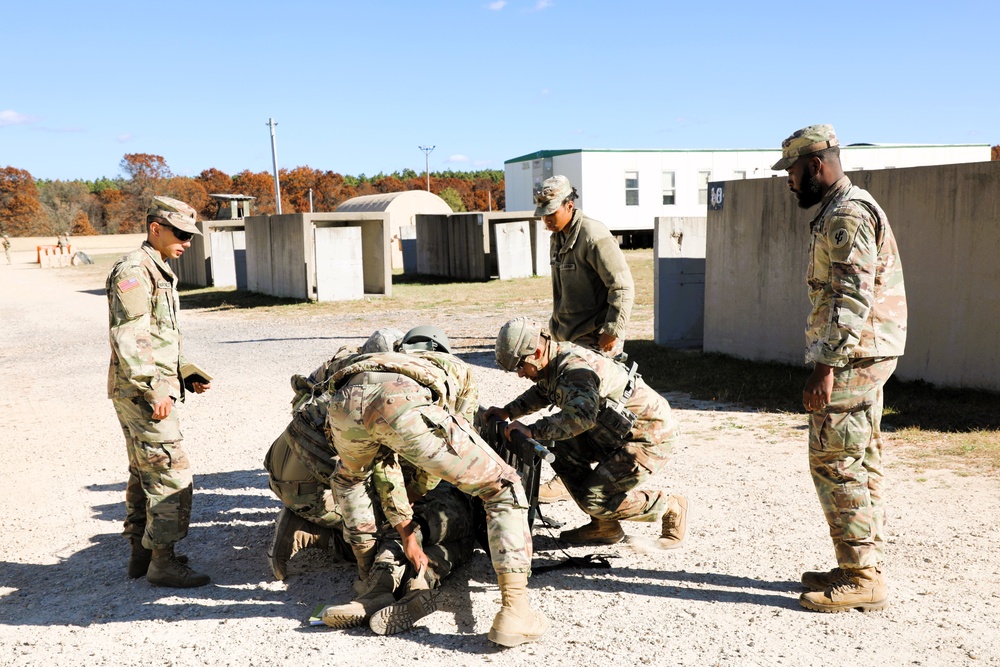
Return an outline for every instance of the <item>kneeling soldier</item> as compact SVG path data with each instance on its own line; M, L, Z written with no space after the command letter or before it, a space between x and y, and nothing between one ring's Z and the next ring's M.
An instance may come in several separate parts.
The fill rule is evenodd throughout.
M433 351L376 354L362 359L339 371L330 382L337 389L331 400L326 433L336 448L342 463L330 482L344 518L345 531L358 562L359 576L367 581L374 564L378 523L372 502L366 488L376 462L393 453L419 470L440 478L484 502L491 555L502 595L502 604L487 637L497 644L512 646L539 639L549 627L548 619L529 605L526 588L531 565L531 539L527 518L527 502L518 474L485 443L470 424L478 405L478 392L468 365L449 354ZM398 531L403 553L418 573L426 569L429 559L423 549L410 504L389 502L384 502L385 519ZM385 467L396 489L406 486L397 467Z
M513 430L541 441L554 441L552 466L578 506L592 518L588 525L561 533L560 539L571 544L614 544L626 538L619 521L626 520L651 522L661 520L660 547L667 549L680 547L685 539L688 501L684 496L634 490L667 462L679 429L667 401L625 366L605 356L572 343L553 341L539 323L522 317L507 322L498 333L495 352L498 366L532 380L536 384L504 407L489 407L485 416L513 420L554 405L560 410L529 425L514 420L507 428L508 437Z

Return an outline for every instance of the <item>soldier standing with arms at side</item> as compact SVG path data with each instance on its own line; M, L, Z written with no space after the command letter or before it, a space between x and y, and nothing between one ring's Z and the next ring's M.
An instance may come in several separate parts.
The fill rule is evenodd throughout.
M571 342L613 357L621 354L634 300L634 283L628 264L617 242L605 225L584 215L574 204L579 195L565 176L557 175L544 181L534 194L535 216L541 216L546 227L552 234L550 238L550 254L553 294L553 312L548 326L553 340ZM570 498L565 486L556 477L540 489L539 498L543 503Z
M515 419L552 406L560 410L529 425L514 420L505 431L508 438L513 430L542 441L553 440L553 467L581 509L591 517L590 524L561 533L560 539L570 544L615 544L626 538L619 521L661 521L660 548L670 549L682 546L686 532L688 500L683 496L669 496L661 491L635 490L667 462L679 428L667 401L650 387L634 372L615 360L575 344L554 342L537 322L521 317L504 324L496 339L496 364L531 380L536 384L503 407L489 407L484 418Z
M150 584L181 588L209 584L210 576L193 571L187 564L187 558L174 552L174 544L187 535L191 511L193 478L183 447L175 401L184 397L185 384L181 377L181 368L185 363L178 320L177 278L166 262L181 257L197 230L195 210L177 199L156 196L147 212L147 238L140 248L119 259L107 278L111 355L108 388L126 440L129 465L124 532L132 544L127 574L133 578L146 576ZM210 382L189 381L187 389L200 394L210 389Z
M2 242L6 258L7 264L9 265L12 263L10 251L11 245L12 245L7 234L3 232L2 237Z
M801 583L809 590L799 600L808 609L827 612L883 608L889 603L883 566L884 518L881 424L883 389L905 347L907 310L902 269L896 243L886 215L868 192L853 185L842 169L838 139L831 125L815 125L800 129L782 143L782 157L772 169L788 171L788 188L794 193L801 208L821 207L810 224L812 234L806 278L812 307L806 326L806 361L815 367L803 390L803 405L809 413L809 461L814 483L830 528L838 564L831 572L804 572Z

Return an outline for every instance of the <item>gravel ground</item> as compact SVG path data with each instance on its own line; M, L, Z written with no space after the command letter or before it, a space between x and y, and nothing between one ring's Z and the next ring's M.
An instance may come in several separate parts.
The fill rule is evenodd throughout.
M191 533L179 548L214 579L211 586L183 591L159 588L124 576L128 545L120 536L126 463L119 426L105 392L108 351L103 277L75 269L39 270L20 252L14 266L0 265L0 476L0 665L344 665L348 664L553 665L1000 665L1000 566L999 481L959 471L916 472L894 464L889 440L889 573L893 604L885 612L822 614L798 606L800 571L833 566L832 550L807 471L805 419L798 415L762 414L667 393L685 432L675 456L650 485L687 495L693 504L688 546L670 553L649 549L659 530L657 524L627 524L629 542L599 550L613 556L611 570L557 570L531 578L531 599L552 621L551 631L538 643L503 650L484 638L500 600L488 557L480 552L444 584L437 611L408 633L381 638L364 629L337 631L303 625L314 604L350 599L353 567L312 549L293 558L286 583L272 580L265 553L279 504L267 488L261 457L289 420L289 375L311 371L342 344L357 344L377 326L426 323L403 311L377 322L358 315L266 318L253 311L192 311L184 314L187 354L216 375L212 390L181 407L187 449L197 476ZM528 386L492 363L492 337L511 312L486 317L449 313L440 323L475 370L484 404L501 404ZM535 527L536 559L562 556L547 529ZM546 513L570 526L585 523L579 509L560 502Z

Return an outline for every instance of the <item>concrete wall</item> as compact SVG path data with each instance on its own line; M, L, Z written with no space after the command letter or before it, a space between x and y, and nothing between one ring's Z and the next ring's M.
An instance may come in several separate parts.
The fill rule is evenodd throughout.
M674 348L690 348L701 347L703 343L706 236L706 217L679 218L671 217L658 217L655 223L654 246L654 340L657 344Z
M247 271L247 288L251 291L277 296L313 300L317 299L316 276L316 250L314 240L314 229L318 227L356 226L361 228L362 266L364 293L391 296L391 271L389 249L389 229L385 212L340 212L251 216L245 219Z
M886 211L898 242L905 276L909 312L907 352L900 360L896 376L905 379L921 379L943 386L1000 389L1000 263L1000 162L976 163L849 173L854 183L869 190ZM750 359L802 363L805 319L810 309L804 280L809 239L808 223L816 212L799 209L783 179L726 182L723 209L708 211L704 349Z

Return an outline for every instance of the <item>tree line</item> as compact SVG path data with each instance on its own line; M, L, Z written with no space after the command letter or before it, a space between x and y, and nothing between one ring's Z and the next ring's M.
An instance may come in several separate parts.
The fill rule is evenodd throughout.
M201 219L216 219L219 205L209 194L239 194L254 197L250 214L272 214L276 212L273 173L246 170L230 175L210 167L194 177L174 175L163 157L144 153L125 154L120 164L121 176L94 180L35 180L28 171L10 166L0 169L0 230L12 236L87 235L142 232L145 224L145 210L153 195L165 195L187 202L198 211ZM333 212L341 203L356 196L427 189L427 178L411 169L369 177L363 174L355 176L301 166L279 170L282 213L309 212L311 191L313 212ZM430 173L430 191L444 199L454 211L503 210L505 205L503 170L459 172L449 170Z

